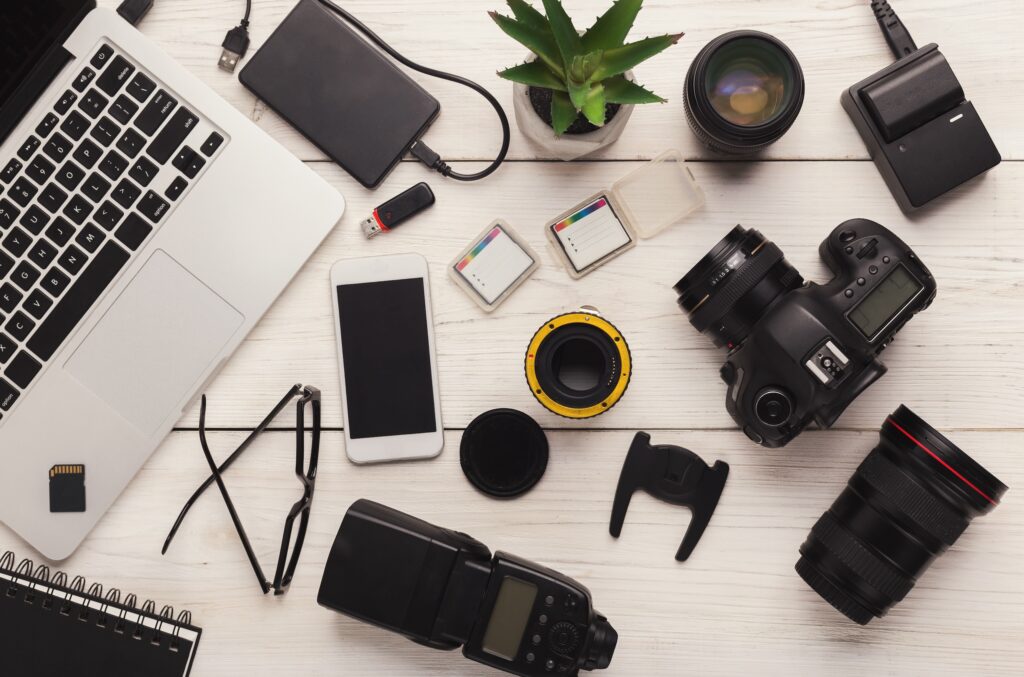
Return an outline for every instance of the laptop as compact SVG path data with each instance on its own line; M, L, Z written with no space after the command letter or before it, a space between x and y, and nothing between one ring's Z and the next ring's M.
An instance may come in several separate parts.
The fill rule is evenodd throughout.
M74 551L344 213L344 200L335 190L112 11L96 8L94 0L8 0L0 6L0 329L0 519L46 557L60 561Z

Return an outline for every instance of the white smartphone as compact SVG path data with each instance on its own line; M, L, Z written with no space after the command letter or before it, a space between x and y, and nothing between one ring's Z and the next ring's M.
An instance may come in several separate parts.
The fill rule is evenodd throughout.
M337 262L330 271L343 405L346 452L351 461L359 464L436 457L443 448L443 436L435 345L427 262L418 253L348 259Z

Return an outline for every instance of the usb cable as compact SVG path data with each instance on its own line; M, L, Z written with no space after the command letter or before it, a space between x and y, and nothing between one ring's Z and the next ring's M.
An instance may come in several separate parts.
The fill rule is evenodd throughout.
M250 43L249 29L252 6L251 0L246 0L246 6L244 15L239 24L228 32L222 44L222 53L218 62L218 67L225 72L232 73L236 70L237 66L248 50Z

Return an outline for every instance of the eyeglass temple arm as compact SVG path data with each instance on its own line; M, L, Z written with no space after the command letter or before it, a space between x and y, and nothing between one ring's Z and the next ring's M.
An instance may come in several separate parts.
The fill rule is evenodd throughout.
M301 385L295 385L289 391L259 425L219 467L219 472L224 473L235 461L269 425L302 389ZM194 503L216 480L215 474L211 474L197 489L185 503L168 534L162 547L161 554L166 554L170 544ZM201 438L205 427L205 407L206 399L204 394L202 401L200 417ZM215 465L213 470L218 470Z

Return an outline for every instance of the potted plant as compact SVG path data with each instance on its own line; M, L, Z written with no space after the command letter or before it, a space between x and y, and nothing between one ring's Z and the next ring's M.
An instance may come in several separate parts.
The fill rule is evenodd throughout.
M507 0L512 18L493 11L489 14L505 33L529 49L532 55L525 63L499 72L499 76L514 83L514 108L518 124L523 134L561 159L574 159L613 143L621 134L635 104L665 103L662 98L633 81L631 69L679 41L683 33L652 37L629 43L624 42L642 6L643 0L618 0L585 32L578 31L559 0L543 0L544 15L525 0Z

